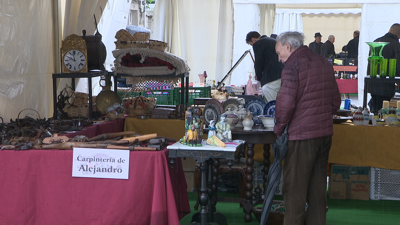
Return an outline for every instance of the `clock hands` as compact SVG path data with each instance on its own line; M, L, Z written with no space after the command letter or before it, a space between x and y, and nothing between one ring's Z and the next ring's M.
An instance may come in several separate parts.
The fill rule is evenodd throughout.
M75 61L75 59L67 55L67 58L71 60Z

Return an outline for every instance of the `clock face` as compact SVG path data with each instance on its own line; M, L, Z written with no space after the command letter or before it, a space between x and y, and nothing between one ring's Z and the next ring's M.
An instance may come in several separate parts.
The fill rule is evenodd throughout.
M71 71L76 72L82 70L86 64L86 56L81 51L77 50L70 50L64 55L63 62L66 68Z

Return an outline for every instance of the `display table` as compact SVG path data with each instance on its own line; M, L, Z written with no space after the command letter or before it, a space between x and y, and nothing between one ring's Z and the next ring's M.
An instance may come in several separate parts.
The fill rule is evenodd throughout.
M83 128L83 130L77 131L73 133L65 133L61 135L66 136L72 138L78 135L82 135L91 138L98 135L106 133L109 133L122 132L124 128L124 119L117 119L115 120L102 122L93 124L93 125L86 127Z
M386 84L390 85L393 84L393 89L395 82L399 87L400 85L400 77L390 78L386 77L385 79L379 78L372 78L369 76L365 76L364 79L364 89L363 102L363 106L364 108L367 107L367 96L374 84Z
M357 126L350 123L345 123L343 124L334 124L334 133L329 158L329 163L333 163L360 166L367 166L388 169L400 170L400 154L398 141L400 134L400 127L392 127L386 126L382 127L376 126Z
M181 162L179 160L172 169L167 160L169 151L165 149L161 151L130 151L130 159L129 180L72 177L72 150L52 150L0 151L0 189L2 193L0 197L0 224L24 225L31 224L49 225L58 224L83 225L138 224L154 225L167 224L175 225L179 224L179 220L190 212L185 179Z
M270 162L270 144L274 143L276 136L272 130L256 130L252 131L232 130L232 138L238 140L245 140L247 148L246 153L246 163L247 167L246 172L246 181L248 184L252 184L253 178L253 165L255 159L263 163L265 167L264 170L264 179L267 176ZM125 120L125 131L134 131L140 134L156 133L160 136L174 138L178 140L183 137L185 132L184 125L185 120L171 119L139 119L132 117L127 117ZM246 185L246 200L244 209L245 213L245 221L250 222L252 219L252 195L253 185ZM257 158L254 156L257 155Z

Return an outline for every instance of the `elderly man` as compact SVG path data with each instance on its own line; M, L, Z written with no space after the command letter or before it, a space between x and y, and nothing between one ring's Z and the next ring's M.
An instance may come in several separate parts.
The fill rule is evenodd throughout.
M321 36L320 32L316 32L314 37L315 39L315 41L310 43L309 45L309 49L315 53L320 54L321 50L321 47L323 43L321 42L322 34Z
M321 50L320 55L321 55L326 58L333 59L334 59L336 55L334 45L333 43L335 42L335 36L333 35L329 35L328 39L323 45L322 43Z
M340 94L336 83L332 66L325 58L309 50L308 46L303 46L304 36L298 32L285 32L278 36L276 50L280 61L285 64L282 74L282 85L276 99L276 124L273 131L280 137L284 131L285 127L289 124L288 131L288 152L284 159L283 177L283 194L286 207L284 225L303 225L305 220L307 225L319 225L326 224L326 207L327 167L333 132L333 123L332 116L339 109L341 102ZM309 206L305 212L306 202Z

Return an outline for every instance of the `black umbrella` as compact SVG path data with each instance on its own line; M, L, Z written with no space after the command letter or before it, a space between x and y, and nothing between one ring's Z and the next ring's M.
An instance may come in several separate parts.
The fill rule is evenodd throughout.
M266 224L269 214L272 203L273 198L277 187L278 186L282 168L282 161L286 154L288 150L288 139L287 130L289 125L287 125L283 134L278 138L277 138L275 142L272 146L273 150L274 160L270 168L267 179L267 186L265 190L265 194L262 212L261 214L260 225Z

